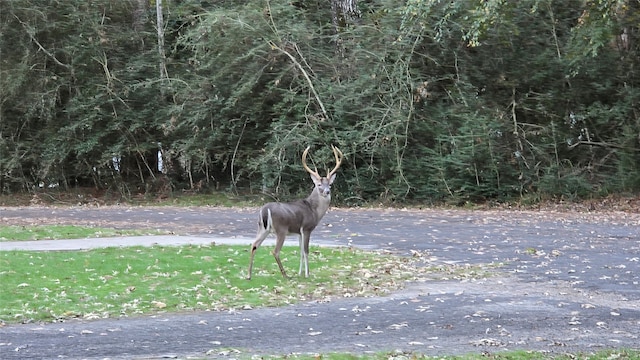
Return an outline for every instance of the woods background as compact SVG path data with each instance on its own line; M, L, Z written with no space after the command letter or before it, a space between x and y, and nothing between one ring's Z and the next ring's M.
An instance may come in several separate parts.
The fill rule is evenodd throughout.
M330 144L338 145L345 155L333 196L341 203L372 201L456 202L515 199L577 198L640 191L640 0L491 0L480 1L402 0L261 1L149 0L12 0L0 2L0 190L6 194L50 188L92 187L125 199L135 194L168 191L221 189L269 194L281 200L309 192L310 183L300 164L301 151L308 145L319 170L333 166Z

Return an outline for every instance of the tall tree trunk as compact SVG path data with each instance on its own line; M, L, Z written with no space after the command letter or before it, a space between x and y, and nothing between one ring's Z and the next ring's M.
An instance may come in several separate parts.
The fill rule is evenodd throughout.
M346 59L346 48L343 37L341 34L343 29L347 27L347 25L361 15L357 7L357 0L331 0L331 10L332 22L335 38L335 51L338 59ZM348 73L350 72L349 65L341 62L337 65L339 72L348 77Z
M357 0L331 0L332 23L336 34L340 34L340 29L346 26L350 20L352 20L360 16L360 13L357 7Z
M162 0L156 0L157 29L158 39L159 65L159 70L160 80L168 78L168 75L166 67L166 58L164 48L164 25L163 21Z
M148 0L134 0L134 5L135 7L133 11L133 29L137 32L143 31L144 24L146 17L147 12Z

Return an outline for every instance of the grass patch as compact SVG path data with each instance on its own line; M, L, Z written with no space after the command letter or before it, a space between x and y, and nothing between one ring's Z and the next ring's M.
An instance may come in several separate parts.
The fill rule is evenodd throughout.
M262 357L268 359L311 360L412 360L482 360L490 359L499 360L636 360L640 359L640 351L628 349L614 349L610 350L603 350L592 353L562 354L550 354L545 352L535 351L518 351L472 354L457 356L430 356L414 353L401 352L401 351L363 355L358 355L341 353L337 353L313 355L290 355L284 356Z
M149 206L177 206L181 207L200 206L237 207L251 207L260 206L266 202L274 200L270 198L266 199L262 194L254 195L247 194L245 195L238 195L227 192L212 192L204 194L192 194L186 195L184 194L172 195L166 198L158 200L148 200L138 201L139 204Z
M439 278L465 278L487 276L477 267L425 266L420 256L411 258L346 248L325 248L313 247L310 255L311 275L308 279L296 275L289 279L282 278L268 247L263 247L256 254L253 279L247 282L248 247L226 246L213 246L151 247L114 248L61 252L0 251L0 280L3 290L0 294L0 320L9 323L22 323L34 321L48 321L76 317L94 319L154 313L199 310L227 310L231 308L252 308L266 306L278 306L308 300L326 300L343 297L382 295L401 287L408 281L426 277ZM281 253L284 265L290 274L296 274L299 262L297 247L285 247Z
M86 238L128 236L151 235L156 235L161 233L157 231L139 230L121 230L105 228L88 227L68 225L46 225L26 226L0 225L0 242L5 241L22 241L45 240Z

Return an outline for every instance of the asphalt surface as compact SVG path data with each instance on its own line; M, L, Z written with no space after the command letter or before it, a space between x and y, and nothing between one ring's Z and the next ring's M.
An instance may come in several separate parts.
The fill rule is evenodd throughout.
M313 244L385 249L403 254L416 250L429 253L431 261L438 263L473 264L503 263L496 276L479 280L424 281L407 285L405 289L385 297L336 299L330 302L310 302L279 308L240 310L229 312L197 312L100 320L72 320L61 323L8 325L0 328L0 359L101 359L219 357L233 357L259 354L322 353L340 351L359 353L386 351L416 352L431 355L474 353L524 349L561 353L581 351L589 352L607 348L640 348L640 215L625 213L572 213L548 211L362 210L332 209L312 235ZM36 250L74 249L98 246L111 246L227 242L250 244L256 227L255 209L87 207L57 208L28 207L24 208L0 208L0 222L12 224L76 224L125 228L161 229L174 232L176 236L106 239L61 240L42 242L0 243L0 251L20 248ZM293 237L288 244L298 245Z

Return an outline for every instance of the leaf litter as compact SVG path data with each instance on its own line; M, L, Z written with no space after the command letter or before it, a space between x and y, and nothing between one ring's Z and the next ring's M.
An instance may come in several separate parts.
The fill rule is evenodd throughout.
M351 248L313 248L310 256L311 274L309 278L294 276L289 279L282 278L268 248L256 253L254 280L246 281L247 249L243 247L220 245L190 245L178 247L153 247L111 248L81 251L39 253L23 251L1 252L0 272L4 286L15 289L3 295L2 302L7 305L0 309L0 320L9 323L39 321L60 321L70 318L98 319L154 313L201 310L214 311L232 311L286 305L305 301L328 302L341 298L383 296L404 287L409 282L431 279L466 279L487 276L494 265L482 266L435 264L428 253L413 252L411 256L399 256L386 251L368 251ZM282 252L283 264L290 269L298 266L298 254L296 250L286 249ZM353 308L352 312L365 312L367 308ZM51 272L52 267L58 269L54 278Z

